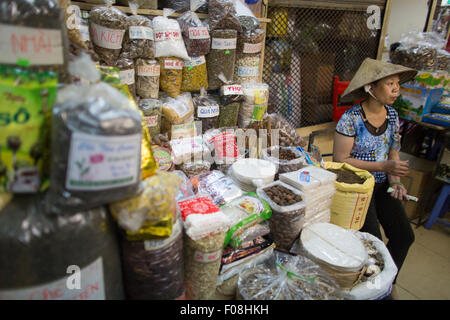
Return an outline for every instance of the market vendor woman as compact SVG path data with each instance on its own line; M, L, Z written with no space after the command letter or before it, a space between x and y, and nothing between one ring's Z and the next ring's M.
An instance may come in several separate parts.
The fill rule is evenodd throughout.
M416 70L393 64L367 58L361 65L345 92L342 96L352 93L355 98L367 98L361 102L354 105L343 114L336 127L336 131L334 140L333 161L347 163L355 167L371 172L375 178L375 184L371 202L366 217L365 222L360 231L369 233L381 239L380 223L388 240L387 247L399 271L414 240L414 234L401 201L406 199L407 190L400 181L400 177L408 174L408 161L400 161L399 154L400 146L399 123L398 114L391 106L399 95L400 84L409 81L417 74ZM396 297L395 287L390 296ZM387 193L389 187L393 188L393 192Z

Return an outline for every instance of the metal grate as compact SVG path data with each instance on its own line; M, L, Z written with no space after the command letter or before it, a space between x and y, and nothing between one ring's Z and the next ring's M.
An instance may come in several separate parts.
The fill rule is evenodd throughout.
M287 119L290 124L297 128L332 121L332 96L333 78L336 74L341 81L350 81L359 66L366 57L376 58L381 30L370 30L367 26L367 20L369 16L365 11L358 11L317 8L273 7L269 5L268 16L272 21L267 27L263 76L263 80L270 85L269 112L279 113Z

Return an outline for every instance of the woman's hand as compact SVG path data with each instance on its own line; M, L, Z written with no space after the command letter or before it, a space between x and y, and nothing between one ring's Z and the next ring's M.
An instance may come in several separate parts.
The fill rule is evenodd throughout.
M394 198L400 200L407 200L406 198L407 192L406 188L403 185L399 184L395 184L391 186L394 190L390 195Z
M387 173L388 175L399 176L404 176L408 174L409 166L408 161L392 160L387 160L382 163L382 165L383 171Z

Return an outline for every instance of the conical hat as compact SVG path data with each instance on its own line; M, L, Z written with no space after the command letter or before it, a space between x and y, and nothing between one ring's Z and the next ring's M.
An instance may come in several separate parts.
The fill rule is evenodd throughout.
M400 76L400 84L409 81L414 78L418 71L401 65L389 63L369 58L366 58L361 65L351 81L345 92L341 95L344 96L353 92L357 94L355 91L362 88L366 85L374 82L389 76L396 75Z

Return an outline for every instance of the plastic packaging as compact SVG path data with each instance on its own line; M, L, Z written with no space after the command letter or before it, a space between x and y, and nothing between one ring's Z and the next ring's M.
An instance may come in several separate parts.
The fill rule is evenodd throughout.
M84 210L99 206L108 203L113 199L119 201L135 194L141 181L141 145L148 137L143 137L142 117L139 109L124 95L116 89L105 83L98 83L93 85L81 86L70 85L59 91L56 104L53 109L52 122L52 166L50 191L48 205L56 213ZM155 163L150 150L143 150L149 153L146 157L150 162L149 171ZM116 168L123 168L119 172Z
M54 300L58 299L69 300L120 300L124 298L120 254L115 223L103 207L96 208L88 211L55 216L46 214L42 201L42 195L22 195L14 197L3 209L0 213L0 278L0 300ZM80 289L66 287L66 283L73 284L73 273L67 273L68 267L74 265L79 267Z
M137 196L121 201L117 201L110 204L110 208L113 215L118 221L118 223L126 232L128 240L144 240L151 239L152 236L166 237L171 235L174 219L176 206L175 197L183 180L173 173L163 171L159 171L154 175L144 180L141 186L142 191Z
M153 137L159 135L161 130L162 112L162 105L161 101L154 99L141 99L139 102L139 107L142 111L144 115L144 120L149 132L150 136Z
M153 25L155 45L155 58L164 57L176 57L183 60L189 60L189 57L187 53L178 21L174 19L170 19L165 15L168 13L165 9L164 16L159 16L155 17L152 21Z
M277 168L279 174L298 170L305 166L306 166L306 161L304 156L299 150L294 147L285 147L273 146L262 151L262 159L267 160L275 164Z
M210 30L213 31L217 29L233 29L237 31L241 31L242 29L236 10L235 0L210 0L208 4L209 16L209 22Z
M154 145L153 147L152 145L152 150L154 157L158 164L158 168L161 170L166 171L170 171L174 170L175 167L172 158L171 152L169 149L159 146Z
M305 193L315 193L317 188L326 186L333 185L336 180L337 176L333 173L327 170L314 166L307 166L295 172L285 173L280 175L280 180L300 190Z
M207 161L198 161L196 162L190 162L184 163L181 167L182 172L184 172L189 179L194 176L201 175L209 172L211 167L211 164Z
M276 181L266 185L257 189L258 196L267 201L272 209L272 216L269 222L271 231L270 235L277 245L277 249L289 252L296 239L298 239L304 223L305 207L306 205L303 199L303 194L298 190L280 181ZM277 195L268 196L268 192L276 186L280 186L291 191L296 196L294 197L300 196L301 200L293 199L294 204L280 205L275 202Z
M235 82L242 84L250 82L258 82L260 77L260 64L261 56L257 55L236 54L236 58L234 74L234 78Z
M137 95L144 99L158 99L159 96L160 78L161 69L159 64L156 60L138 59L136 61L136 91Z
M245 128L253 122L263 120L264 116L267 111L269 95L269 89L267 84L263 83L246 83L242 85L244 97L244 101L241 105L239 113L239 119L238 123L240 128Z
M135 71L135 68L134 61L130 59L120 57L115 63L115 67L119 68L120 72L119 70L120 83L124 85L127 85L130 92L133 97L136 97Z
M191 57L196 57L203 56L209 53L211 41L207 25L204 25L195 12L198 9L204 4L205 0L191 0L191 10L186 12L180 16L177 20L179 23L187 53Z
M197 136L197 130L196 125L193 119L189 119L184 122L184 123L176 125L174 124L169 126L171 127L170 132L170 138L173 139L180 139L189 137L193 137Z
M33 72L10 66L0 66L0 109L1 119L0 124L2 128L0 132L0 193L6 192L21 193L37 192L48 178L50 166L50 148L49 144L50 134L48 128L50 124L51 110L56 97L58 77L55 72Z
M255 192L257 187L274 181L275 176L276 172L276 166L269 161L251 158L246 158L237 160L230 168L230 175L235 182L240 186L243 191L248 192Z
M122 258L124 281L124 285L127 299L132 300L170 300L183 299L185 295L184 288L184 267L183 244L183 229L181 221L177 220L174 225L172 234L167 238L142 241L129 241L122 238Z
M221 208L222 212L231 220L231 225L230 229L227 233L224 244L224 247L231 243L233 247L240 246L245 238L249 239L248 241L252 240L256 238L250 239L250 236L243 236L247 229L251 228L271 218L272 211L268 203L254 193L247 193L242 196L230 202Z
M127 29L124 37L122 49L120 55L125 58L134 59L140 58L147 59L155 59L155 49L153 28L151 20L145 16L137 15L137 11L139 7L138 1L130 1L129 5L132 15L127 17Z
M206 61L205 56L201 56L199 57L191 57L191 61L184 61L182 73L181 91L186 92L199 91L203 88L208 88L208 81Z
M213 158L219 169L223 171L225 168L230 166L236 161L244 156L244 150L239 149L237 142L236 136L234 130L226 128L210 130L204 133L203 138L208 147L213 154Z
M338 284L325 272L319 266L309 259L300 255L294 256L275 251L272 259L267 260L264 264L253 267L246 270L239 275L237 295L237 299L250 300L342 300L343 296Z
M112 1L110 0L105 0L106 5L93 7L89 14L89 26L90 34L94 47L95 52L109 65L113 65L115 61L118 57L122 49L122 45L125 33L127 29L127 16L117 8L111 7Z
M183 183L181 185L176 197L177 202L187 198L195 196L192 185L189 178L186 175L183 171L178 170L174 170L173 173L178 175L179 177L183 179Z
M209 96L204 88L202 88L200 95L194 95L193 100L194 108L195 106L194 117L195 121L200 121L202 126L202 134L211 129L215 128L217 125L217 120L219 116L220 109L219 104L212 96Z
M232 236L229 243L232 247L236 248L242 245L242 243L248 242L260 237L268 235L270 232L269 222L262 222L248 228L244 230L241 234L237 234ZM226 211L223 208L222 211Z
M163 100L162 111L164 115L164 118L172 124L182 124L186 120L192 116L194 111L194 107L192 101L192 97L190 93L185 93L182 95L180 95L175 98L167 97Z
M173 155L173 160L175 165L179 165L186 162L189 162L203 159L204 152L207 150L207 147L205 146L201 136L197 136L195 137L187 138L171 140L170 144Z
M208 194L212 199L215 204L219 207L241 196L242 195L242 191L231 179L227 177L223 177L212 183L208 184L200 182L198 189L198 192L202 194Z
M183 61L181 59L174 57L163 57L159 59L161 73L160 82L160 86L163 91L168 95L173 98L175 98L180 95L182 82Z
M187 11L192 10L191 3L192 5L192 0L159 0L158 3L158 7L159 9L170 8L179 13L181 13ZM208 1L206 0L193 0L197 2L202 2L202 3L199 9L195 10L199 12L200 13L208 13Z
M89 49L83 39L80 29L80 11L74 10L71 8L69 8L71 4L70 0L57 0L58 3L64 15L66 26L71 26L67 30L68 39L71 45L73 44L85 50ZM71 14L75 14L75 18L73 15ZM72 26L75 25L75 27Z
M236 55L237 37L237 31L230 29L218 29L211 32L211 49L208 55L206 56L208 73L208 90L215 90L220 88L223 84L219 77L222 72L226 79L233 79Z
M2 52L0 56L0 65L27 65L30 71L51 71L58 72L60 82L66 82L70 80L67 72L68 56L68 49L69 43L65 26L65 22L64 15L56 0L36 0L34 1L12 0L7 2L3 0L0 9L0 26L1 32ZM23 45L22 41L11 41L12 38L19 39L51 39L53 45L49 48L45 42L45 49L39 50L35 50L35 45ZM20 50L16 50L16 46L20 43Z
M238 84L233 84L226 79L224 77L225 84L221 86L220 91L220 103L221 107L218 122L218 127L233 127L237 126L238 122L239 112L241 103L244 99L242 88L242 86Z
M205 187L219 180L220 179L225 177L225 175L220 171L216 170L212 170L192 177L190 179L194 189L194 192L197 193L200 187Z

